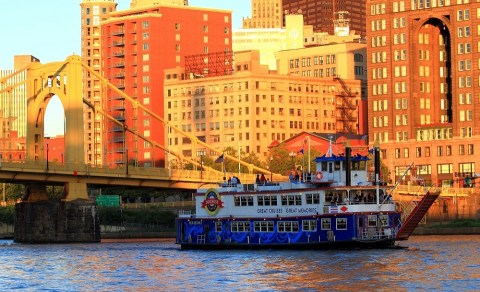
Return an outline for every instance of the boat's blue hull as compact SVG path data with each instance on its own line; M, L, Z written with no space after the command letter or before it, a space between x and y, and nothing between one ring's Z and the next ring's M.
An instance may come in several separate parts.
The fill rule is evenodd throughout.
M392 247L395 242L395 235L398 228L397 224L400 220L400 213L395 212L386 214L358 214L334 214L284 218L250 218L246 219L222 218L177 218L177 243L184 249L223 249L240 248L244 249L275 248L314 249L349 248L377 248ZM384 219L375 225L372 218L380 218Z

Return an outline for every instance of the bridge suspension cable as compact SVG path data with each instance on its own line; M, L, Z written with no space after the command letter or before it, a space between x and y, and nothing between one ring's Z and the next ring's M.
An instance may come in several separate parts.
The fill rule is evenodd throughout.
M86 64L82 62L82 66L89 72L101 81L105 85L123 97L130 101L135 109L139 108L143 110L149 114L154 118L182 135L210 150L231 160L247 167L251 174L254 170L266 174L270 174L270 171L245 162L233 156L227 154L217 149L202 141L193 135L190 134L171 124L155 113L115 86L105 78L96 72L92 69ZM193 163L193 161L187 158L180 154L175 155L174 153L163 147L159 147L173 154L178 157L189 161ZM119 123L126 129L127 129L126 125ZM94 109L103 112L96 108L98 107L93 106ZM194 165L200 165L197 161ZM118 121L112 117L111 117L113 120ZM128 131L132 133L134 131ZM157 142L157 146L160 146ZM91 103L89 106L92 107ZM134 134L138 135L137 133Z

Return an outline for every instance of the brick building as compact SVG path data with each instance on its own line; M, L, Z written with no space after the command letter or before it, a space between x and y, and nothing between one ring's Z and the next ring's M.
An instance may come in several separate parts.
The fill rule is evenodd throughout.
M338 123L342 123L341 114L342 101L337 99L345 93L345 88L352 90L361 87L361 81L352 79L344 80L344 86L332 77L315 78L300 76L275 74L269 71L267 66L261 66L258 51L235 53L235 75L224 76L192 78L180 68L166 70L165 91L165 106L167 119L170 123L220 151L230 147L245 153L254 153L261 159L267 159L269 147L274 141L281 142L303 132L337 133ZM201 155L217 155L214 151L208 150L173 130L168 136L169 146L188 157L197 157ZM357 117L360 94L349 97Z
M411 179L421 179L425 181L446 186L464 186L467 177L475 176L480 160L478 155L480 139L480 93L478 68L480 55L480 3L469 1L389 1L369 0L367 4L367 41L369 98L368 103L370 144L380 144L383 161L389 166L391 178L399 178L413 161L416 165L408 173Z
M306 24L313 25L315 31L327 32L330 34L335 34L334 21L337 18L336 13L344 11L348 11L348 18L350 22L350 28L363 37L366 35L366 27L365 4L366 0L283 0L282 8L284 12L291 13L297 13L300 11L304 16Z
M160 117L165 117L164 102L164 70L168 68L185 67L185 57L203 55L202 62L209 63L209 54L216 52L228 54L231 50L231 11L182 6L179 0L177 5L168 5L137 1L137 5L127 10L111 13L109 19L102 23L102 58L103 74L110 82ZM123 127L110 121L106 141L107 164L116 165L128 163L141 166L164 166L165 152L136 136L124 131ZM111 116L142 136L162 144L165 142L165 125L142 110L134 108L132 104L123 97L111 90L107 91L106 106Z

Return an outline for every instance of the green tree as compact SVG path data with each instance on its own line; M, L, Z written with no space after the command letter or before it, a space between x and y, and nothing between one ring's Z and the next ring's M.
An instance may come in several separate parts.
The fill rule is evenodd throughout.
M272 172L287 175L293 170L302 170L306 172L308 171L308 165L310 162L310 168L311 172L315 172L316 166L314 159L322 154L318 150L314 149L310 149L310 161L308 161L308 150L304 150L304 154L296 152L294 157L290 156L291 151L287 149L285 144L280 144L280 145L272 149L271 152L270 160L268 164Z
M5 200L8 201L15 201L21 198L25 193L25 186L20 184L16 184L4 183L0 185L2 193L5 191Z
M13 205L9 205L11 206L0 207L0 222L6 224L12 225L14 224L15 212L15 206Z

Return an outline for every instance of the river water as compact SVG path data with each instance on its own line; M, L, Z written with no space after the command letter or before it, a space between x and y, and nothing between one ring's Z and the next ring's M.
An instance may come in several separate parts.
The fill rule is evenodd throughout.
M15 289L21 291L287 291L295 290L310 291L324 290L361 291L405 291L420 290L453 291L480 291L480 235L464 236L415 236L400 244L404 249L373 250L297 251L287 250L183 251L170 240L103 241L99 244L37 245L18 244L8 240L0 240L0 290Z

